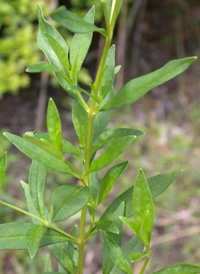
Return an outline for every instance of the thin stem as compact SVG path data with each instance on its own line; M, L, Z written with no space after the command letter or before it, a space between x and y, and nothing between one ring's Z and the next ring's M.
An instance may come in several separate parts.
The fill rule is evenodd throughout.
M67 160L66 161L66 158L64 162L68 165L76 172L79 177L79 179L82 175L78 169L71 163Z
M45 226L57 231L65 236L71 240L75 242L79 242L79 239L76 238L64 231L47 222L48 221L44 220L41 218L34 215L29 212L17 207L2 201L3 200L0 200L0 204L1 204L8 207L13 209L26 215L39 221L45 225Z
M79 274L83 274L83 269L84 253L84 249L85 241L84 237L85 229L85 222L87 210L87 206L86 206L82 209L81 218L80 227L79 248Z
M95 216L96 212L96 208L95 207L93 213L92 217L92 221L88 231L85 236L85 240L87 240L89 237L91 233L94 226Z
M140 274L144 274L144 272L150 259L150 256L147 256L145 260L144 264L140 272Z

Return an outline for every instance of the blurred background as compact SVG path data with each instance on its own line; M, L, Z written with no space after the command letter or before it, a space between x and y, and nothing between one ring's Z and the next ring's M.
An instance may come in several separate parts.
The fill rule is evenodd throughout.
M134 183L137 171L142 166L147 177L176 170L184 170L175 182L165 193L155 200L156 210L155 227L152 238L152 258L149 264L147 274L170 264L183 263L190 263L199 264L200 260L200 168L200 95L200 68L198 60L185 73L163 85L158 87L134 104L119 111L113 112L109 128L122 127L136 128L145 132L122 157L129 160L129 165L124 175L105 203L109 204L119 192L124 190ZM19 182L21 180L27 181L29 168L31 161L18 151L2 136L2 132L7 131L20 135L27 131L46 129L45 120L46 105L49 97L53 97L59 110L63 126L63 136L72 142L76 139L71 120L71 111L72 99L57 84L53 75L41 74L28 75L25 71L26 67L44 60L44 55L37 47L36 39L38 30L36 4L38 3L43 7L45 18L54 24L65 38L70 47L72 34L51 21L50 12L60 5L64 5L81 16L94 4L96 5L96 25L104 26L103 17L100 0L39 0L35 1L23 0L0 0L0 155L8 149L8 159L7 170L3 187L0 192L0 198L26 209L24 194ZM116 58L117 65L121 64L122 68L116 77L115 86L116 92L125 83L134 78L150 72L159 68L172 59L181 58L200 54L200 0L124 0L122 11L117 23L114 40L117 47ZM46 258L41 249L34 260L30 259L26 251L10 251L0 252L0 274L42 273ZM103 47L104 39L95 33L94 39L80 75L80 82L85 89L88 83L93 81ZM86 274L101 273L100 242L94 239L90 242L93 248L89 248L86 257ZM29 221L26 217L5 207L0 206L0 223L15 221ZM49 171L46 199L50 200L50 190L66 182L64 175ZM135 266L135 274L141 268L138 262ZM133 236L129 231L125 231L127 237Z

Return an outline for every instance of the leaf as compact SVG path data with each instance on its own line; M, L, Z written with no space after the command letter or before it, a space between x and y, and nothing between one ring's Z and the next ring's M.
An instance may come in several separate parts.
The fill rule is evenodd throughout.
M53 270L52 263L51 259L50 254L47 254L46 259L45 272L52 272Z
M108 234L102 231L101 230L101 235L103 239L105 245L108 252L109 256L115 265L121 270L128 274L132 274L133 272L129 263L120 247L108 236Z
M80 158L82 158L82 156L78 149L72 144L67 140L63 139L62 138L62 143L63 153L65 153L77 156ZM35 131L33 132L29 132L32 134L33 138L39 139L40 141L41 137L44 141L44 138L47 142L51 142L50 138L48 133L39 131Z
M106 33L106 31L104 29L96 27L96 26L86 21L75 14L67 10L65 6L61 6L52 13L51 12L51 17L56 21L66 28L72 32L79 33L95 32L99 32L105 35Z
M56 188L53 192L51 202L51 219L54 223L55 222L61 221L66 219L73 215L79 211L88 203L90 195L88 187L81 186L75 185L64 185Z
M139 131L139 130L124 128L119 128L115 129L111 129L104 132L100 134L97 138L92 144L91 154L93 154L100 149L106 147L110 146L110 145L124 137L133 136L138 136L143 135L143 132Z
M34 258L36 254L38 249L40 246L41 241L43 237L44 230L44 226L43 225L41 226L35 226L27 231L26 236L26 237L25 241L31 258Z
M32 143L31 142L20 137L10 133L4 133L4 136L12 143L21 151L26 155L32 159L36 161L37 161L45 166L57 171L72 175L76 177L75 173L62 161L50 153Z
M129 256L131 261L133 262L137 262L137 261L141 260L141 259L146 257L150 255L149 254L152 252L148 252L145 254L137 252L132 252Z
M52 98L49 99L49 100L47 112L47 127L50 138L53 144L57 147L59 152L62 154L62 132L61 123L58 111L54 102Z
M126 167L128 163L128 161L121 163L112 167L105 175L102 180L100 185L99 196L97 205L98 205L105 199L108 194L119 177Z
M50 62L50 64L57 68L61 72L65 73L65 70L68 70L69 65L68 62L68 47L65 41L58 31L49 23L43 18L42 10L38 4L38 12L39 30L37 40L38 46L45 54Z
M114 73L115 75L118 74L119 70L120 72L121 66L122 65L119 65L115 67Z
M89 185L90 193L90 197L91 203L92 201L95 205L97 200L98 194L98 189L99 185L98 174L97 172L92 172L94 173L90 173L89 176Z
M53 72L58 71L58 69L46 62L41 62L39 63L38 63L28 67L26 70L26 72L33 73L48 72Z
M82 66L84 60L86 56L88 51L91 44L93 33L89 32L91 33L81 34L75 34L73 37L70 50L70 63L72 67L75 66L76 66L77 73L78 72L79 72ZM94 21L95 7L93 6L84 18L85 21L90 23L94 24Z
M73 268L73 262L67 249L65 244L63 243L58 244L52 245L48 247L50 251L52 254L56 259L64 268L68 272L73 274L74 273Z
M181 171L174 171L174 172L162 174L157 175L150 178L147 181L149 185L150 190L152 194L152 197L155 198L165 191L168 186L177 178ZM130 203L131 207L131 215L132 213L132 199L133 189L134 187L132 186L124 192L117 197L107 208L101 217L102 219L107 218L112 212L116 210L116 209L122 201L126 202L127 203L125 204ZM126 212L126 217L130 217L129 212Z
M153 273L154 274L173 274L171 273L176 274L199 274L200 272L200 266L198 266L190 264L179 264L177 265L173 265L160 270Z
M32 201L35 207L35 208L41 217L44 218L44 213L45 205L44 201L45 189L47 172L46 167L42 165L35 161L33 161L31 167L29 175L29 184L30 194L32 198Z
M134 79L129 82L123 87L120 90L116 95L109 100L105 105L100 108L102 111L115 109L123 107L131 104L135 102L152 89L168 81L181 73L187 69L197 58L195 57L189 57L187 58L179 59L171 61L161 68L151 73Z
M87 118L87 114L84 108L76 101L74 101L72 111L72 119L75 130L81 145L84 147L85 145L87 130L87 122L88 124Z
M108 53L105 64L104 68L105 70L104 76L103 76L101 89L100 93L102 96L102 98L106 98L104 97L111 91L113 87L115 66L115 45L112 45L109 50Z
M139 235L139 231L140 227L136 222L126 217L122 216L119 217L122 222L129 228L138 236Z
M117 226L116 227L115 223L107 219L103 220L102 218L101 220L97 221L94 223L97 228L100 229L104 230L108 232L119 234L119 230Z
M109 146L107 150L100 155L91 165L89 169L87 174L101 169L107 166L115 160L125 149L129 147L134 140L135 140L136 136L130 136L119 139L117 142L115 142Z
M79 253L77 245L78 244L72 241L69 241L68 244L68 250L73 262L76 269L76 271L78 267ZM78 238L78 230L77 225L75 225L72 230L70 234L75 237Z
M148 250L150 244L151 234L153 226L154 216L154 207L153 200L147 181L143 172L141 168L137 176L133 192L132 204L133 214L136 222L139 226L139 232L141 236L144 240L144 243ZM147 243L146 241L147 238Z
M13 223L0 224L0 250L11 249L19 250L22 249L26 250L27 248L25 241L27 231L34 227L34 225L30 223L11 222ZM55 243L61 242L65 242L69 239L68 238L57 232L50 229L45 228L44 232L44 236L40 245L42 248L42 246L46 246Z
M0 189L1 187L3 182L5 171L7 156L7 152L4 152L2 156L0 158Z

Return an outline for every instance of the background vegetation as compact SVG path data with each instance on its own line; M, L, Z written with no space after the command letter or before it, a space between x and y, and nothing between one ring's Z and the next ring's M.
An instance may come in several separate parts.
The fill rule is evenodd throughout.
M116 191L123 190L132 184L128 178L135 178L138 168L143 167L147 177L159 173L171 171L178 169L184 169L183 173L161 198L156 201L158 210L155 229L153 233L153 250L154 262L159 260L164 266L182 262L199 263L200 257L200 250L196 249L200 240L199 236L200 180L200 143L199 139L200 123L199 93L200 85L199 77L200 71L199 61L182 76L154 90L138 102L132 107L126 107L124 112L119 112L112 116L111 129L115 124L140 129L146 133L127 153L129 164L126 174L119 183ZM43 58L36 45L37 22L36 17L36 2L27 0L0 0L0 73L0 128L2 132L6 129L17 134L22 134L26 131L31 130L36 126L35 120L38 113L38 98L41 94L41 90L45 87L47 95L42 97L44 102L48 102L44 98L52 96L61 111L61 118L63 125L63 135L69 139L74 140L75 134L69 121L71 102L64 92L55 86L53 78L44 80L40 75L36 75L31 79L24 71L27 66L35 63ZM156 0L146 1L135 0L135 1L124 1L123 12L118 21L118 28L115 34L115 42L117 46L117 64L122 64L122 68L115 84L119 87L130 79L158 68L171 59L195 55L199 56L200 10L199 0L172 0L160 1ZM25 201L23 191L20 187L19 180L26 180L30 161L14 148L10 148L6 179L0 195L9 202L20 206L25 207ZM41 251L33 262L24 251L7 252L0 252L0 274L22 274L25 268L30 274L43 272L40 268L46 260ZM94 0L50 1L38 1L44 7L47 16L54 6L63 4L80 14L84 15L87 8L93 4L97 4L97 23L101 25L102 12L100 8L99 0ZM82 82L88 82L94 75L101 50L101 41L97 35L85 64L86 69L82 73ZM90 243L94 247L89 249L86 258L86 263L93 266L85 273L101 273L101 262L98 253L100 243ZM4 207L0 207L1 224L12 220L23 221L25 217ZM53 171L47 184L50 189L62 183L64 178ZM11 145L0 136L0 154ZM66 30L60 29L70 45L71 35ZM150 263L149 268L149 274L157 267ZM115 190L110 194L110 200L115 196ZM45 123L40 123L40 128ZM137 273L137 263L135 271Z

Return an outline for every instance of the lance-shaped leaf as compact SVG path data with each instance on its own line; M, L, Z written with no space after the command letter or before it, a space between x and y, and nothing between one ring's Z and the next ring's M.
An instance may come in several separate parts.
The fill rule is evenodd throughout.
M93 34L91 31L90 33L82 34L75 34L73 37L70 49L70 61L71 67L74 67L75 66L78 73L79 73L80 70L84 60L86 56L90 46L92 39ZM85 21L90 23L94 24L94 21L95 7L93 6L84 18ZM77 76L76 74L76 78L77 80Z
M90 197L90 202L94 204L96 204L97 199L98 195L99 182L98 177L98 173L96 172L92 172L94 173L90 173L89 176L89 181Z
M68 250L71 257L74 265L77 271L78 266L79 254L77 243L70 241L68 243ZM75 237L78 238L78 230L77 225L75 225L72 230L70 234Z
M88 171L88 173L96 171L101 169L107 166L115 160L125 149L129 147L134 140L135 140L136 136L129 136L120 139L116 142L115 142L110 146L109 146L107 150L100 155L91 165Z
M152 197L155 198L165 191L167 187L169 187L172 182L176 179L181 172L182 171L174 171L174 172L162 174L157 175L150 178L147 181L149 185L150 190L152 194ZM126 204L130 203L131 207L131 213L130 215L128 210L128 213L126 210L126 217L130 217L131 214L132 216L132 201L133 189L134 187L133 186L121 194L111 203L109 207L107 207L101 218L107 218L112 212L116 210L116 209L122 201L126 202Z
M50 138L52 142L58 149L61 154L62 154L62 134L61 123L58 111L54 102L52 98L50 98L49 101L47 112L47 127Z
M101 219L102 220L97 221L94 223L97 228L103 230L107 231L108 232L119 234L119 230L115 223L110 220L106 219L105 220Z
M69 68L68 57L68 47L65 41L58 31L49 23L43 18L42 10L38 4L38 13L39 29L38 36L37 40L38 46L45 54L52 65L65 74L65 70L69 72L68 66Z
M40 246L41 241L43 237L44 230L44 226L43 225L41 226L35 226L27 231L26 236L26 237L25 241L31 258L34 258L35 254L36 256L37 251Z
M133 252L129 255L130 259L132 262L136 262L142 259L143 258L144 258L150 255L152 251L150 249L148 252L144 254L139 252Z
M13 134L9 133L4 133L4 136L14 145L21 151L30 158L36 161L37 161L45 166L57 171L65 173L70 174L76 177L76 174L62 161L50 153L39 147L31 142Z
M137 176L133 192L132 204L133 214L136 222L139 227L139 233L144 240L145 244L148 250L149 247L153 225L154 217L154 207L153 200L147 181L143 172L141 168Z
M120 270L124 271L124 273L129 274L133 274L130 264L123 253L122 249L118 246L116 242L111 239L108 234L102 231L101 230L101 235L103 239L105 245L108 252L109 256L113 262Z
M81 145L84 146L85 146L86 137L87 127L87 122L88 124L87 118L87 114L84 108L76 101L74 101L72 111L72 119L75 130Z
M44 62L40 62L42 63L38 63L28 67L26 70L26 72L33 73L48 72L54 72L58 71L58 69L48 63Z
M44 200L45 189L47 172L46 167L35 161L33 161L31 167L29 175L29 184L30 194L32 198L33 203L37 211L42 218L44 217L44 211L45 207Z
M106 60L104 68L105 70L105 72L103 76L100 93L102 96L102 98L106 98L104 97L111 91L112 91L113 84L114 80L115 70L115 45L112 45L110 49L109 50Z
M26 241L25 243L26 235L27 231L36 226L35 225L30 223L11 222L13 223L0 224L0 250L11 249L22 249L26 250L27 248ZM40 244L40 247L50 245L56 243L63 242L67 242L68 238L57 232L50 229L45 228L44 231L44 235L42 240Z
M103 28L99 28L92 24L86 21L77 15L67 10L65 6L61 6L52 13L51 12L51 17L56 21L66 28L72 32L77 33L97 32L99 32L105 35L106 33L106 32Z
M53 272L53 268L51 259L50 254L47 254L46 259L45 268L45 272Z
M118 128L116 129L111 129L104 132L100 134L97 138L92 144L91 154L93 154L100 149L106 147L110 146L110 145L124 137L133 136L139 136L144 134L144 133L138 130L126 128Z
M176 274L199 274L200 272L200 266L198 266L190 264L176 264L178 265L173 265L160 270L153 273L154 274L173 274L171 273Z
M52 245L48 247L51 253L67 272L68 273L74 273L73 266L73 262L66 246L64 243L62 243L58 244Z
M1 187L3 182L5 171L6 162L7 156L7 152L4 152L2 156L0 158L0 189Z
M121 163L112 167L105 175L102 180L100 186L98 202L97 204L99 205L106 197L119 177L124 170L128 163L127 161L122 163Z
M195 57L189 57L187 58L179 59L171 61L164 66L164 67L144 76L136 78L127 83L124 87L122 87L120 91L105 104L100 110L108 110L120 108L131 104L135 102L152 89L168 81L181 73L187 69L197 58Z
M65 153L77 156L80 158L82 158L82 156L78 149L72 144L67 140L63 139L62 138L62 143L63 153ZM33 132L29 132L29 134L31 134L33 138L40 139L38 140L43 140L44 142L44 138L47 142L47 143L51 143L51 140L48 133L39 131L35 131ZM26 133L25 134L26 136Z
M73 215L79 211L88 203L90 196L89 188L87 187L75 185L63 185L65 186L60 186L56 188L53 192L51 202L51 221L56 222L64 220Z

